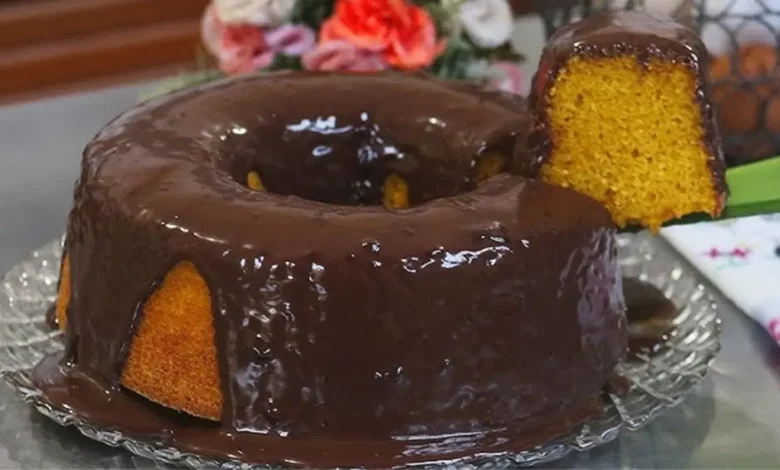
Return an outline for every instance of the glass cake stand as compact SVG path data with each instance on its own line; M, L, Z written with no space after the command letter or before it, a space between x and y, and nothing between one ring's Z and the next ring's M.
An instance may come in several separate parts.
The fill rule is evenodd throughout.
M659 287L680 309L667 339L653 355L639 355L620 364L617 371L630 383L629 392L620 395L608 394L602 416L587 422L574 432L538 447L518 453L476 456L443 465L450 469L503 468L534 465L559 459L574 451L587 451L615 439L621 432L637 430L666 410L679 404L706 376L719 349L720 322L716 313L716 302L708 287L701 284L693 270L671 252L659 249L659 241L644 233L623 236L619 237L620 261L624 276L635 277ZM249 465L234 461L219 461L166 447L158 442L136 440L115 429L100 428L67 409L54 407L30 380L30 370L44 355L63 349L60 333L48 329L44 315L55 299L62 241L55 240L35 252L5 275L0 286L0 372L19 397L43 415L63 426L72 426L89 438L112 447L123 448L135 455L163 464L192 468L218 467L228 469L280 468L261 464ZM124 462L132 461L134 466L150 466L151 462L139 464L134 457ZM109 459L107 466L116 466L116 461ZM25 419L38 419L33 414Z

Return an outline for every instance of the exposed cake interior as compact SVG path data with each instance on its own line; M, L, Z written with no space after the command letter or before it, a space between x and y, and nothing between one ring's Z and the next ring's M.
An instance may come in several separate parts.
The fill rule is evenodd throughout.
M223 398L220 385L215 344L210 293L206 282L192 263L184 261L178 264L167 274L162 282L143 305L140 323L134 336L121 376L122 385L161 405L180 410L197 417L213 420L220 420ZM56 304L57 321L60 329L66 329L66 313L71 293L70 262L67 254L63 259L59 289ZM191 386L194 382L199 384L198 393L193 393ZM183 324L188 325L184 330L179 326ZM160 381L159 377L165 377L165 382ZM188 365L182 370L182 364Z
M122 385L132 390L144 392L146 397L163 405L184 411L192 415L219 421L223 400L220 384L212 318L211 296L206 282L192 263L185 260L176 265L165 277L162 283L144 304L141 320L133 340L121 378ZM194 382L200 385L198 393L192 393L191 386ZM181 370L181 364L187 364L186 372ZM181 328L182 323L189 326L185 329ZM166 377L164 382L158 377Z
M570 57L562 67L548 93L547 117L549 122L552 144L548 162L541 168L544 181L576 189L605 204L620 227L634 222L656 229L669 220L689 213L700 212L716 214L718 210L717 188L708 163L709 153L703 144L704 136L700 104L697 100L697 75L684 64L653 58L643 64L635 56L593 57L575 55Z

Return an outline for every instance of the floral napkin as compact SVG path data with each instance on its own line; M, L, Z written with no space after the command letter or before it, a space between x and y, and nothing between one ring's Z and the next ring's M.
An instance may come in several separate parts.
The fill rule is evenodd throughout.
M662 236L668 241L723 293L748 315L767 329L774 339L780 344L780 214L775 214L692 225L673 226L662 230Z

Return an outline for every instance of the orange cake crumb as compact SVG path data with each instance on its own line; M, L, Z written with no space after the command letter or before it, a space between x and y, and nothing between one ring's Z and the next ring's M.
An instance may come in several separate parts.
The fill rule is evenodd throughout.
M215 345L210 293L205 281L191 262L181 262L166 275L162 284L149 298L143 308L141 320L132 342L121 379L122 385L157 403L200 417L215 420L220 419L223 399L220 384Z
M477 181L480 182L484 181L506 170L508 164L508 160L505 156L498 153L487 153L480 157L477 169Z
M250 189L258 191L265 191L265 187L259 174L257 171L250 171L247 175L247 185Z
M60 275L60 277L57 297L55 305L56 318L59 329L63 330L66 328L67 320L67 316L66 314L71 295L70 262L68 255L66 254L63 258Z
M406 181L396 174L392 174L386 178L383 188L383 204L386 209L401 209L409 207L408 188Z
M634 56L596 57L573 56L567 60L548 92L547 116L553 146L548 161L542 169L542 178L547 182L573 188L605 204L620 227L636 222L655 230L668 220L695 212L704 212L717 216L720 204L703 139L701 108L696 99L697 75L681 64L655 59L641 65Z

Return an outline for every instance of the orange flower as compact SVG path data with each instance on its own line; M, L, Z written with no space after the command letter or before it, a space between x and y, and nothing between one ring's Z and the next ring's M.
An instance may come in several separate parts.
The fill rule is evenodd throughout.
M323 23L320 32L320 40L324 42L336 40L345 40L362 49L380 52L387 63L402 69L414 69L430 65L443 49L443 44L437 43L434 24L430 16L424 9L405 0L337 0L334 14Z

